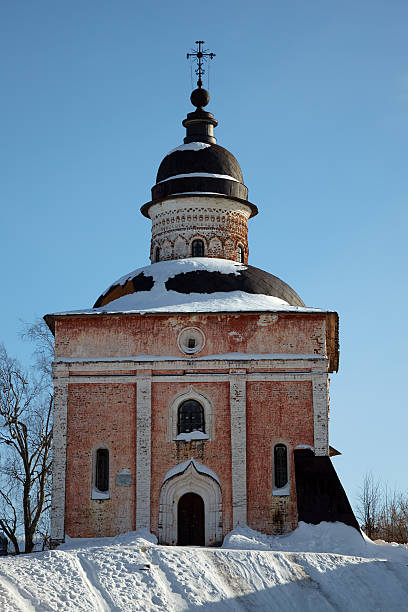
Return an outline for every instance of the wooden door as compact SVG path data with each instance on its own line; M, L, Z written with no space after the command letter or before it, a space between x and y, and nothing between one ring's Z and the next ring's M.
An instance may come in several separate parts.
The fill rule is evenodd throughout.
M204 501L198 494L192 493L185 493L180 499L178 503L178 545L190 545L205 546L205 522Z

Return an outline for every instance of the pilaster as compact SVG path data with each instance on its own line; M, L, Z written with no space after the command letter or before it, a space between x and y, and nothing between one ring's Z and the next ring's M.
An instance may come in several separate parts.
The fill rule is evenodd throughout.
M141 528L146 528L150 531L150 492L151 470L151 376L144 376L137 379L136 434L136 529Z
M329 454L328 443L328 379L327 374L312 374L313 394L314 426L314 441L315 455L320 456L326 456Z
M247 497L246 474L246 379L245 370L241 371L238 370L229 376L230 384L230 403L231 437L232 473L232 495L233 527L247 524Z
M65 527L65 500L66 478L66 449L67 427L68 380L65 375L65 368L59 368L54 371L54 401L53 424L53 451L52 474L51 524L51 545L57 545L64 542L65 536L64 525Z

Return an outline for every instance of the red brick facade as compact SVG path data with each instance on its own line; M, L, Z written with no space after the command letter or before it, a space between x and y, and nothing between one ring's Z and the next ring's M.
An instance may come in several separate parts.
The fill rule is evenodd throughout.
M316 439L313 390L313 375L327 377L326 314L264 314L235 314L62 316L56 320L56 362L68 382L66 448L65 532L72 537L109 536L137 528L136 481L138 477L137 425L138 421L137 389L138 379L148 380L150 385L151 443L146 451L150 462L150 499L147 506L150 510L150 530L160 536L160 496L166 473L191 457L217 474L222 495L222 535L233 529L233 450L231 446L231 377L242 377L245 390L245 428L246 516L249 527L268 533L293 529L297 526L296 490L293 451L297 445L314 447ZM206 399L211 407L212 432L209 440L175 441L171 426L171 408L177 397L192 390ZM102 444L110 452L109 499L92 499L93 474L96 448ZM273 446L283 442L288 449L290 490L284 495L275 494L273 480ZM178 347L177 337L181 329L193 325L205 333L205 346L197 355L186 357ZM117 486L116 478L125 469L131 474L131 486ZM156 359L138 361L137 355L156 355ZM232 353L248 353L248 359L236 359Z
M184 327L196 326L203 330L206 337L205 345L196 357L203 357L234 352L252 354L266 353L287 354L310 354L325 355L327 351L326 342L326 313L281 313L277 314L269 313L213 313L192 315L186 314L164 314L128 315L115 314L91 316L66 315L56 320L56 357L84 359L106 357L128 357L148 354L162 356L186 357L177 344L177 336Z

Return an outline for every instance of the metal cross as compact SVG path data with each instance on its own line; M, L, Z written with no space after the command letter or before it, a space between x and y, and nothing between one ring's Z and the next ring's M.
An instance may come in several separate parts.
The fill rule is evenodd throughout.
M203 85L202 81L202 77L205 72L203 66L203 62L207 61L207 58L213 59L215 57L215 53L208 52L208 49L205 49L201 46L204 45L204 41L195 41L198 46L196 51L187 54L187 59L194 57L197 62L197 68L194 70L198 77L197 85L200 89Z

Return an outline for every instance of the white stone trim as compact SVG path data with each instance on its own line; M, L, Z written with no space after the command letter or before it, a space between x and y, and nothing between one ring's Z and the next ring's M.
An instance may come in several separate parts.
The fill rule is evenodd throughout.
M230 410L231 432L231 452L232 474L232 495L233 527L246 525L247 521L247 497L246 474L246 378L245 374L235 374L229 376L230 382Z
M151 475L151 376L139 377L137 381L136 406L136 529L143 528L150 530L150 497Z
M199 370L192 373L182 375L178 374L159 375L151 377L153 382L183 382L187 384L191 384L201 382L229 382L229 375L224 373L220 374L206 372L201 374ZM313 373L309 372L264 372L256 373L247 373L247 378L248 382L280 381L312 381L313 377ZM137 376L119 375L108 375L107 376L99 375L90 376L74 375L69 377L69 382L73 384L77 383L96 384L104 384L121 383L125 384L136 383L141 379Z
M313 384L313 399L314 421L314 441L315 455L320 456L325 456L329 455L328 424L328 378L326 374L313 374L312 378Z
M161 488L159 504L159 531L158 535L159 543L173 545L177 544L178 531L177 516L178 500L186 493L195 493L201 496L204 502L205 520L205 546L221 543L222 537L222 495L221 488L217 481L207 474L198 472L192 460L186 470L182 473L172 477L164 482Z
M92 447L91 456L91 491L90 495L91 499L109 499L110 495L111 485L110 487L111 479L111 452L109 446L105 443L99 442ZM109 472L108 481L108 490L103 492L98 490L96 486L96 465L97 451L100 449L104 449L108 450L109 455L108 456L109 460L108 465Z
M56 544L64 541L65 537L65 502L66 480L66 454L67 420L68 384L67 379L54 379L54 400L53 423L53 450L52 473L51 525L51 542Z
M272 454L271 458L272 466L272 496L289 496L291 487L291 462L292 450L288 442L284 439L280 438L273 439L272 448ZM275 469L274 460L275 446L279 444L283 444L286 448L287 458L287 474L288 478L287 483L284 487L279 488L275 486Z
M168 442L175 440L177 436L178 409L181 403L190 399L195 400L201 404L204 410L205 432L209 437L210 441L214 440L214 416L212 404L208 397L198 391L191 386L183 392L177 394L170 403L169 410L168 432L167 436Z
M206 337L203 331L199 327L193 326L189 326L182 329L179 333L177 337L177 344L181 352L187 354L196 354L204 348L206 341ZM188 343L189 339L193 339L196 343L193 348L188 347Z
M327 372L328 362L326 357L318 355L295 355L291 356L287 354L281 356L277 353L263 356L250 354L244 358L234 358L234 353L229 356L223 355L219 357L212 355L205 357L182 357L178 355L170 356L129 356L116 358L108 357L93 357L62 358L56 362L56 366L65 368L65 376L69 372L73 372L80 366L80 371L99 372L106 370L113 371L118 369L122 371L148 368L161 370L182 369L203 369L212 368L221 369L230 368L232 363L236 367L274 367L293 369L295 367L297 372L303 369L311 369L319 373Z

